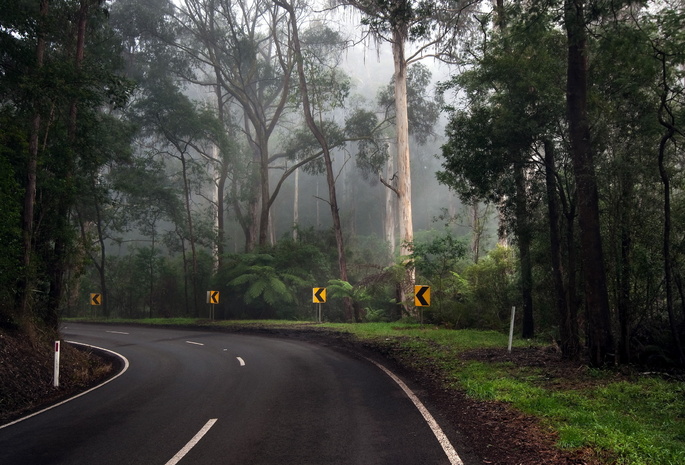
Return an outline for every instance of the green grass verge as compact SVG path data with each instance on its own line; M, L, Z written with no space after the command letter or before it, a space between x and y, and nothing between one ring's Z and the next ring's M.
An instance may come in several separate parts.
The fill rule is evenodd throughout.
M408 363L415 365L430 364L442 371L448 385L461 389L475 399L503 401L526 413L540 418L543 423L558 433L558 447L571 449L592 448L598 457L607 457L607 463L626 465L685 465L685 383L644 376L628 380L620 380L610 372L589 372L594 382L565 387L563 382L550 387L545 384L543 374L532 368L515 367L512 363L487 363L460 359L459 354L470 349L507 347L507 335L491 331L449 330L417 325L396 323L336 324L313 325L309 322L271 321L218 321L178 319L108 320L114 323L139 323L173 325L262 326L295 328L299 326L322 328L350 333L361 339L400 347L411 352ZM530 341L516 340L514 346L530 346Z

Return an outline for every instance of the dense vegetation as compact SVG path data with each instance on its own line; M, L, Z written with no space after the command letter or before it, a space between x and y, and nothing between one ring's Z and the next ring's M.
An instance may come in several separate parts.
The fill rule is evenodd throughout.
M95 315L107 317L208 317L207 290L221 291L216 318L313 318L312 287L329 286L325 318L336 321L424 320L454 328L504 329L513 305L520 309L520 335L557 341L566 358L588 357L593 365L634 362L653 365L684 365L685 309L682 176L685 44L682 3L559 1L485 4L474 2L349 1L340 3L361 13L351 18L378 43L391 40L396 79L353 87L360 79L342 72L347 43L345 30L333 30L307 6L284 1L44 0L1 1L0 6L0 281L0 325L7 328L57 328L60 316ZM428 54L452 66L439 96L432 95ZM437 178L460 196L461 204L443 187L427 194L409 186L435 186L430 154L439 152L442 166ZM431 285L431 307L413 308L412 284ZM441 106L449 116L444 139L435 140ZM89 293L102 294L101 306L89 306Z

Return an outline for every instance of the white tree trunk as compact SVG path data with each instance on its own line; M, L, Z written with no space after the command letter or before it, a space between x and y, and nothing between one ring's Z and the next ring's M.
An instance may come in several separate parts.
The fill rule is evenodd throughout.
M411 199L411 183L410 154L408 130L407 89L407 68L404 53L405 36L396 28L393 32L393 41L392 45L395 71L395 92L398 170L398 181L397 186L400 240L400 255L406 258L410 253L409 246L413 240L413 221ZM402 284L400 296L405 305L405 309L412 314L416 314L416 310L413 304L413 290L415 282L415 272L413 267L408 267L406 273L405 279Z
M390 189L385 189L385 207L384 228L385 238L388 244L391 257L395 254L396 237L395 235L397 224L396 220L397 216L396 208L397 202L397 195ZM388 146L388 160L386 164L386 169L385 178L391 185L395 176L395 166L396 144L391 142Z
M220 196L224 193L219 191L219 180L221 177L221 169L218 163L212 163L212 167L214 168L214 176L215 188L212 193L212 202L216 209L214 219L214 225L217 235L219 235L220 224L219 223L219 217L220 213L218 209ZM219 245L218 240L215 240L212 248L213 256L213 271L216 273L219 267ZM219 159L219 150L216 145L212 144L212 157L215 161Z
M411 199L411 187L410 154L408 130L407 95L407 90L406 86L407 74L406 64L404 60L404 43L393 42L393 52L395 64L395 93L396 115L398 178L397 184L400 238L400 251L402 255L409 255L407 244L413 241L413 223Z

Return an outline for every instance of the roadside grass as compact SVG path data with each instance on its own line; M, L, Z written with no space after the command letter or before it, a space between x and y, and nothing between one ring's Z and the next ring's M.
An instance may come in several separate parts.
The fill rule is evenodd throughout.
M361 339L390 339L411 352L411 363L416 365L432 363L440 367L447 385L463 389L471 398L506 402L526 413L540 418L543 423L557 432L559 448L577 449L590 448L610 463L625 465L685 465L685 383L670 381L654 376L635 376L627 381L612 371L589 370L585 375L593 380L578 387L548 386L544 374L539 369L515 366L511 363L489 363L460 359L459 354L469 350L507 346L507 335L493 331L449 330L423 326L374 323L357 325L328 325L334 328L352 333ZM532 343L524 340L514 340L514 347L527 347Z
M608 464L629 465L685 465L685 383L667 380L660 377L635 374L629 377L607 370L587 370L581 375L587 380L578 384L571 373L566 384L563 380L552 385L539 368L515 366L512 362L486 362L461 358L464 351L488 348L506 348L508 340L505 334L492 331L452 330L404 323L323 324L289 321L217 321L180 319L108 320L113 323L133 323L175 325L212 325L230 327L251 326L294 329L298 327L319 328L349 333L361 340L371 341L379 345L397 348L405 353L401 361L416 370L428 364L441 371L445 386L464 390L466 394L478 400L506 402L521 411L539 418L543 424L556 432L558 447L569 449L591 449ZM515 339L513 347L529 347L536 342Z

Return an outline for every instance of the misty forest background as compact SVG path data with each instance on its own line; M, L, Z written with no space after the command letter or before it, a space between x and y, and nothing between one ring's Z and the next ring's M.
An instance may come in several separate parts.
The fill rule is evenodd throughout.
M503 330L515 305L520 336L555 341L566 358L586 357L595 367L614 363L685 364L685 207L683 162L685 137L685 14L682 1L531 0L522 2L342 0L324 3L289 0L0 0L0 327L34 333L57 328L61 317L209 317L206 291L221 291L216 318L315 319L312 287L328 287L324 316L330 321L422 321L447 327ZM413 283L431 286L431 307L413 307ZM90 293L102 294L102 306L90 306Z

